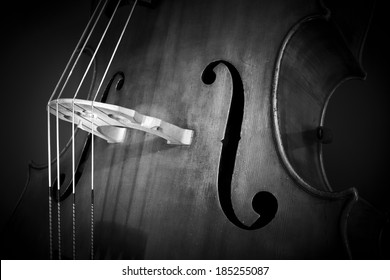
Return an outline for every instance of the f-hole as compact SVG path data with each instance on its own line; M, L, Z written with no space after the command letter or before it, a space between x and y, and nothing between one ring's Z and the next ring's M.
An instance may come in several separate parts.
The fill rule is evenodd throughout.
M275 216L278 206L275 196L269 192L263 191L256 193L252 199L252 207L255 212L259 214L259 218L250 226L244 224L239 220L234 211L231 196L231 185L239 142L241 138L241 128L243 119L245 102L244 99L244 87L239 73L235 67L230 63L224 60L221 60L210 63L204 70L201 77L204 84L210 85L214 83L217 77L214 71L215 67L220 64L224 64L229 71L232 79L232 87L233 87L230 106L224 136L221 141L222 145L219 167L218 178L218 194L221 207L227 218L235 225L240 228L247 230L255 230L263 227L269 223Z
M64 200L72 194L72 180L67 180L67 175L64 173L60 173L60 192L58 196L57 179L56 177L51 187L51 193L52 199L56 202L58 202L58 197L60 202ZM75 173L75 184L77 187L77 184L82 175L88 155L89 148L91 140L89 135L88 138L82 151L82 154ZM68 174L69 177L72 174Z

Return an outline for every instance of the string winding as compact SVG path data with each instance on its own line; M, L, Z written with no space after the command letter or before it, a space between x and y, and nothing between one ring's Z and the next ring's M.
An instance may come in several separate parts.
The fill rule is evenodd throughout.
M53 236L52 193L51 144L50 107L50 102L56 97L55 103L56 143L57 193L56 191L57 205L57 225L58 259L62 258L61 247L61 212L60 191L61 187L60 156L59 139L60 135L59 128L59 106L63 106L58 101L63 94L64 90L68 83L79 60L87 45L106 7L109 0L100 0L70 58L47 104L48 148L48 173L49 195L49 253L50 259L53 259ZM76 259L76 185L75 132L76 128L75 119L75 105L74 101L78 94L89 70L96 56L116 14L122 0L119 0L105 28L93 53L82 77L73 96L72 111L72 193L73 200L72 205L72 251L73 259ZM94 133L92 128L91 135L91 187L90 230L91 228L90 258L94 259ZM111 56L95 94L92 100L92 117L94 109L94 103L103 84L114 57L120 44L137 4L138 0L135 0ZM95 120L93 116L90 120L93 129Z

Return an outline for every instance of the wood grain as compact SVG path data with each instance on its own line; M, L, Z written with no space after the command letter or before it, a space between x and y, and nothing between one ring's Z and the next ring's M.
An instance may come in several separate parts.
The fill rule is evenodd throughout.
M294 139L287 137L318 121L318 112L324 104L324 91L331 89L334 79L328 74L342 75L350 63L338 41L332 40L334 32L313 22L301 26L302 21L324 14L324 7L317 1L300 0L292 1L205 1L162 1L153 9L142 6L136 8L133 18L107 76L111 78L122 72L125 80L122 88L116 89L108 79L102 84L108 94L106 103L119 105L195 131L191 146L171 146L161 138L135 130L130 131L122 143L110 144L100 139L95 138L95 258L104 259L337 259L350 257L346 235L346 218L357 195L352 189L341 193L332 193L314 189L323 186L318 165L305 152L299 153L292 166L307 182L299 181L281 159L275 132L273 100L275 82L275 68L280 66L280 51L283 51L283 62L278 83L280 125L288 156L295 158ZM236 68L242 81L244 93L244 111L240 137L230 186L218 190L218 181L222 144L225 133L234 84L230 71L222 63L215 68L216 81L208 86L200 79L207 65L218 60L227 61ZM89 155L77 186L76 201L77 227L76 231L77 257L81 259L89 258L91 156ZM269 193L277 202L277 210L273 219L264 227L254 230L240 228L231 222L222 210L219 191L229 192L234 213L241 223L249 227L260 217L251 204L259 192ZM72 256L72 242L71 200L62 203L63 256ZM43 193L40 203L46 203L44 170L33 170L27 189L29 193ZM36 221L40 228L39 239L47 245L47 220L43 209ZM108 54L104 52L97 56L98 73L96 84L100 82ZM26 195L16 215L22 216L33 203ZM286 37L295 26L296 32L289 48L283 49ZM44 250L28 254L26 258L48 258ZM106 49L110 48L116 35L110 33ZM120 12L117 28L125 15L125 9ZM67 164L68 152L60 158ZM304 141L299 137L298 146ZM19 251L18 257L26 252Z

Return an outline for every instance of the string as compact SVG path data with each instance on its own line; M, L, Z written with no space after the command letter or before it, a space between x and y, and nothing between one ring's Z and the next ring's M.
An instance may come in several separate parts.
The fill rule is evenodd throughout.
M74 103L89 70L94 60L96 55L99 50L103 40L106 35L107 31L109 28L120 4L121 0L119 0L109 21L106 27L90 60L79 84L73 97L72 104L72 125L75 126L74 120L74 116L75 112L74 107L75 107ZM91 193L91 250L91 260L93 257L93 209L94 205L93 196L93 170L92 168ZM74 144L74 130L73 128L72 152L73 151L72 157L73 175L75 172L75 167ZM94 150L93 134L94 121L92 117L92 136L91 134L92 140L92 151ZM75 206L73 206L73 228L75 228ZM73 230L73 239L75 244L75 229ZM75 186L73 185L74 200L75 202ZM92 163L93 161L94 153L92 152ZM73 182L75 182L75 178L73 176ZM61 96L62 90L59 96ZM73 246L75 249L75 245ZM74 257L75 259L75 252ZM93 112L92 114L93 117ZM93 107L92 110L93 111Z
M102 14L109 0L105 0L104 4L101 8L99 14L97 18L94 22L94 24L88 36L85 41L81 50L78 55L74 64L68 75L60 92L57 98L59 98L61 97L65 87L66 86L73 71L80 57L84 50L86 45L90 38L96 26L98 21L99 21ZM85 76L89 69L90 68L88 67L84 74L85 74ZM97 6L94 13L97 11L98 7ZM99 47L98 47L96 51L94 52L96 53ZM93 61L94 57L90 59ZM102 0L100 0L99 4L98 5L100 4ZM77 96L77 92L78 92L77 90L76 94ZM107 30L106 28L105 32Z
M123 0L119 0L114 10L113 14L110 19L99 41L95 51L94 52L88 65L79 84L73 97L73 101L76 98L80 90L82 85L91 66L95 57L108 30L116 13L120 3Z
M73 97L72 104L72 129L76 123L74 122L75 116L75 105L74 103L88 72L94 60L96 55L99 50L103 40L110 26L119 6L121 0L117 4L111 17L105 29L91 58L80 82ZM72 141L72 159L73 181L73 217L73 257L75 260L75 222L76 218L75 213L75 161L74 149L75 151L74 144L74 128L72 131L73 138ZM93 232L94 234L93 227L93 212L94 202L91 198L91 259L93 259ZM92 119L92 149L91 147L92 153L92 162L93 160L93 148L94 150L93 143L93 118ZM92 188L92 198L93 198L93 187ZM93 179L92 180L91 185L93 186ZM92 173L92 178L94 177ZM92 115L93 116L93 112Z
M102 36L95 51L92 56L86 70L78 87L74 95L72 102L72 195L73 199L72 208L72 251L73 259L76 259L76 203L75 180L75 173L76 171L75 160L75 114L74 101L89 70L99 49L105 35L112 21L112 19L119 5L119 1L114 13L106 27ZM106 0L104 4L100 10L99 14L92 28L90 33L85 41L83 46L77 57L76 61L68 75L66 80L58 96L60 98L67 83L87 43L100 18L103 11L108 1ZM97 6L94 13L98 10ZM58 108L57 110L57 117L58 115ZM99 7L101 0L98 5Z
M90 216L91 222L91 236L90 253L90 259L93 260L94 258L94 191L92 187L91 192L91 218Z
M72 253L74 261L76 258L76 208L75 203L76 203L75 182L75 170L76 172L75 163L75 125L74 118L75 120L74 108L74 104L73 102L72 111L72 195L73 199L72 208Z
M93 260L94 256L94 205L94 109L93 102L92 100L91 114L92 114L91 135L91 235L90 240L91 238L90 250L91 260Z
M60 175L60 170L59 149L59 127L58 106L58 99L56 102L56 113L57 111L56 118L56 146L57 162L56 160L57 166L57 220L58 240L58 259L61 259L61 209L60 204L61 206L60 199L60 180L61 182Z
M105 4L101 7L100 12L96 20L93 20L97 11L98 11L99 7L103 0L100 0L95 10L87 24L87 25L82 34L64 70L60 77L52 94L49 99L48 104L52 101L65 75L68 71L68 69L71 63L74 59L75 54L78 53L78 55L72 67L64 84L65 85L66 85L74 69L74 68L78 61L85 47L87 42L92 34L95 27L106 5L109 0L105 0ZM88 36L86 40L84 40L84 38L87 32L90 28L90 24L94 21L94 25L93 27L90 31ZM63 92L64 86L63 86L58 97L59 98ZM83 40L85 41L80 51L79 52L81 43Z
M105 79L105 77L110 67L114 57L122 39L125 32L127 28L129 22L131 18L138 0L135 0L129 15L123 28L120 36L118 41L117 42L114 50L110 58L110 60L106 68L94 98L92 103L92 107L93 107L93 103L96 99L102 85Z
M50 136L51 136L50 129L50 109L48 105L47 108L47 126L48 132L47 130L48 136L48 179L49 189L48 187L49 193L49 221L49 256L51 261L53 258L53 241L52 212L52 199L51 195L52 191L51 176L51 157Z
M100 83L91 104L91 112L92 116L91 121L91 138L92 136L91 143L91 259L93 259L94 255L94 219L93 221L94 215L94 103L97 97L103 83L110 67L117 50L120 44L126 29L131 18L138 0L135 0L125 24L122 30L119 38L105 70ZM119 4L120 0L118 3Z
M109 21L106 27L102 36L101 37L97 47L92 56L75 93L73 97L72 104L72 183L72 195L73 199L72 208L72 245L73 259L76 259L76 203L75 180L75 173L76 171L75 160L75 108L74 101L89 70L100 47L114 16L119 5L119 1L112 16ZM72 68L58 96L60 98L64 89L79 58L86 45L86 44L90 37L108 1L106 0L103 6L100 11L99 15L92 28L91 32L87 38L76 60L76 62Z
M94 52L88 64L86 69L73 97L72 104L72 117L73 115L72 122L73 126L75 125L74 120L74 116L75 112L74 107L75 107L74 103L89 70L94 60L96 55L99 50L103 40L106 35L107 31L109 28L120 4L121 0L119 0L109 21L99 41L95 51ZM91 260L93 257L93 210L94 204L92 198L91 200ZM92 148L91 146L92 154L92 159L91 157L92 162L94 161L93 156L94 158L94 154L93 152L94 148L94 144L93 139L94 138L93 131L94 121L92 116L92 127L91 132L92 130L91 138L92 136ZM75 172L75 157L73 153L72 157L73 173ZM93 193L93 168L92 170L91 190ZM72 140L72 142L73 150L74 152L74 140ZM72 182L75 182L74 178ZM92 115L93 117L93 113L92 111ZM75 187L72 188L75 189ZM75 215L74 218L75 220Z
M81 43L84 39L87 32L90 28L91 23L92 23L97 11L99 10L99 6L101 6L102 0L100 0L97 6L81 36L61 76L54 89L52 94L49 99L47 106L48 144L48 174L49 196L49 253L50 259L53 259L53 243L52 208L52 186L51 153L51 136L50 113L50 103L58 90L59 87L73 60L76 53L80 48ZM58 207L57 205L58 217L57 215L59 229L58 227L59 258L61 258L61 242L60 219L60 202L59 187L60 183L59 170L59 140L58 117L58 100L56 106L56 135L57 149L56 153L57 159L57 188L58 190L57 195ZM96 23L100 17L101 13L100 11L98 18L95 22L94 27L90 31L90 33L76 59L71 70L70 71L64 85L65 86L74 68L77 63L79 58L85 47L87 42L95 27ZM107 0L106 1L101 11L103 11L106 4ZM61 94L62 93L64 86L61 90Z
M75 222L76 218L75 211L75 151L74 122L75 118L74 101L101 45L101 44L114 17L121 1L119 0L107 25L95 51L91 59L75 93L73 98L72 115L72 171L72 180L73 184L72 188L73 196L73 210L72 214L73 220L73 258L75 259L76 255L75 248ZM48 105L48 148L49 170L49 204L50 250L50 255L52 259L52 230L51 195L51 170L50 166L51 158L50 127L50 111L49 104L52 100L60 85L66 72L67 72L71 62L74 58L74 56L80 45L87 31L98 8L97 7L81 37L76 47L49 100ZM90 33L84 43L82 48L77 57L63 85L56 101L56 147L57 159L59 158L59 100L68 81L87 43L102 13L107 2L106 0L104 5L99 14L92 28ZM92 102L92 115L93 117L94 103L106 76L113 59L125 32L136 5L138 1L136 0L134 3L109 62L102 78L95 96ZM92 116L92 146L91 199L91 258L93 258L93 221L94 199L94 184L93 180L94 176L93 172L94 168L94 119ZM58 247L59 259L61 259L61 217L60 194L60 165L59 160L57 160L57 207ZM98 7L101 3L101 0L98 5Z

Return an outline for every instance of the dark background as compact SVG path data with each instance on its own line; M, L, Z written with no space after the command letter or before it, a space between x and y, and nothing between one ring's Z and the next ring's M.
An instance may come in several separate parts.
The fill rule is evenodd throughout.
M2 230L26 183L29 161L43 164L47 162L47 149L46 104L88 20L91 5L89 0L45 1L18 1L2 6L1 33L1 86L2 146L3 150L0 194L1 198L1 216L0 225ZM333 130L334 140L332 144L324 146L324 161L328 177L333 188L339 190L351 187L357 188L361 196L381 210L390 211L390 194L387 163L389 156L388 133L389 105L389 29L384 14L386 10L379 2L376 7L363 54L363 67L368 73L366 81L353 80L342 84L333 95L328 108L325 125Z

